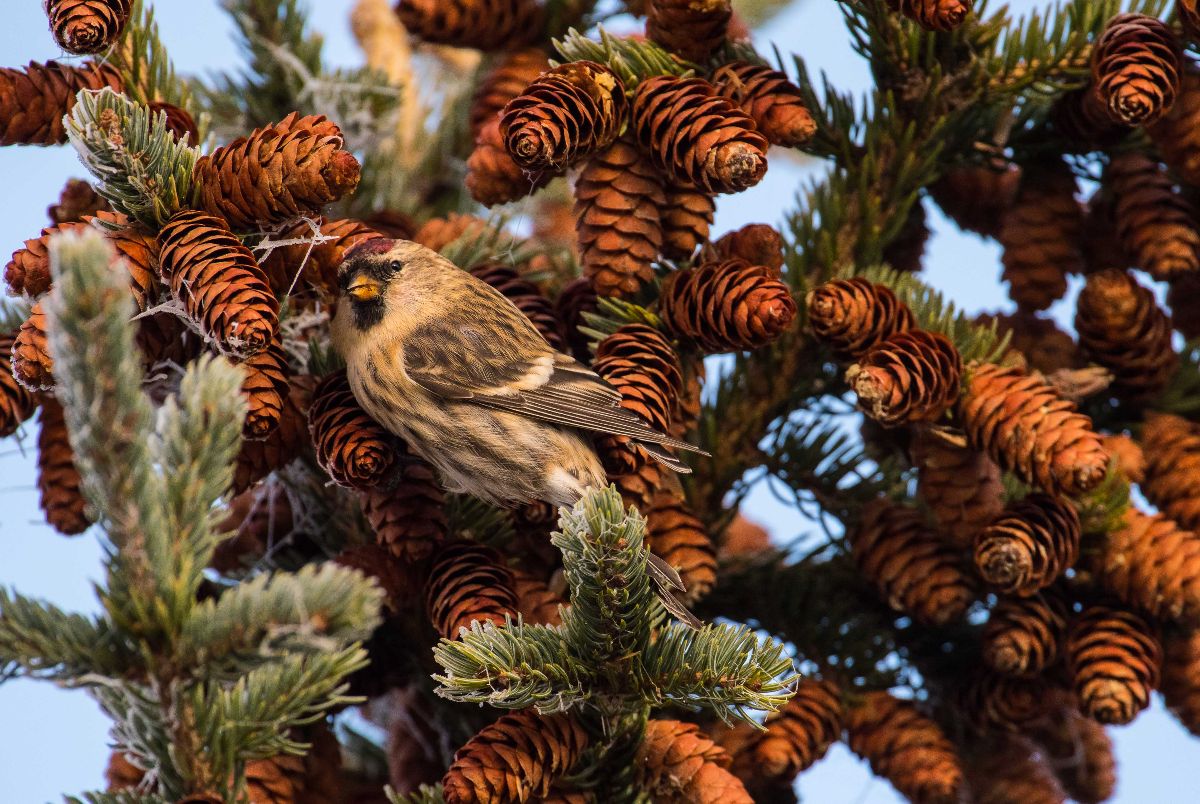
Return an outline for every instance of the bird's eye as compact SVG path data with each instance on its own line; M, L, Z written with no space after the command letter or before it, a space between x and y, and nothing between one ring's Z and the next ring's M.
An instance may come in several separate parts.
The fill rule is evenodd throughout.
M399 273L402 269L403 266L401 262L397 260L393 260L389 266L390 270L395 273Z

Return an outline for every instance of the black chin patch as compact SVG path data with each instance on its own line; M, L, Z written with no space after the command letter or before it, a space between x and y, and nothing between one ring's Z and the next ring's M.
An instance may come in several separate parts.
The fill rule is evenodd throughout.
M350 299L345 299L351 306L351 311L353 315L353 321L357 330L364 331L370 329L380 323L384 317L385 311L385 302L381 296L373 299L362 301Z

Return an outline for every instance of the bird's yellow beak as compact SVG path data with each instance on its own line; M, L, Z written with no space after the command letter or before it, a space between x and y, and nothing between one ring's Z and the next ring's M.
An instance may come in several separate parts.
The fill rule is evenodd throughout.
M376 298L380 295L382 288L381 284L374 280L367 277L357 277L347 289L347 294L354 299L358 301L368 301Z

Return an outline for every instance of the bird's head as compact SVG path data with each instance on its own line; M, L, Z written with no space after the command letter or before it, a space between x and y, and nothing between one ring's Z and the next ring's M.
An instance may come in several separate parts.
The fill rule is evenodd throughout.
M458 272L457 268L435 252L412 241L375 238L358 244L346 253L338 270L339 307L338 316L360 331L371 330L387 318L406 317L405 311L416 311L437 288L439 274Z

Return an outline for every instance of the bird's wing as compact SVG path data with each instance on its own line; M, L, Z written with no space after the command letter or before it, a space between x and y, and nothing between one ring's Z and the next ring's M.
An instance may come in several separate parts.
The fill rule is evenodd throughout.
M621 436L680 449L698 450L690 445L653 430L642 418L620 406L621 395L600 377L567 355L555 352L526 321L532 336L522 328L504 331L504 338L486 336L496 330L467 321L435 320L420 326L405 338L403 348L404 368L410 379L434 395L449 400L465 401L562 425Z

